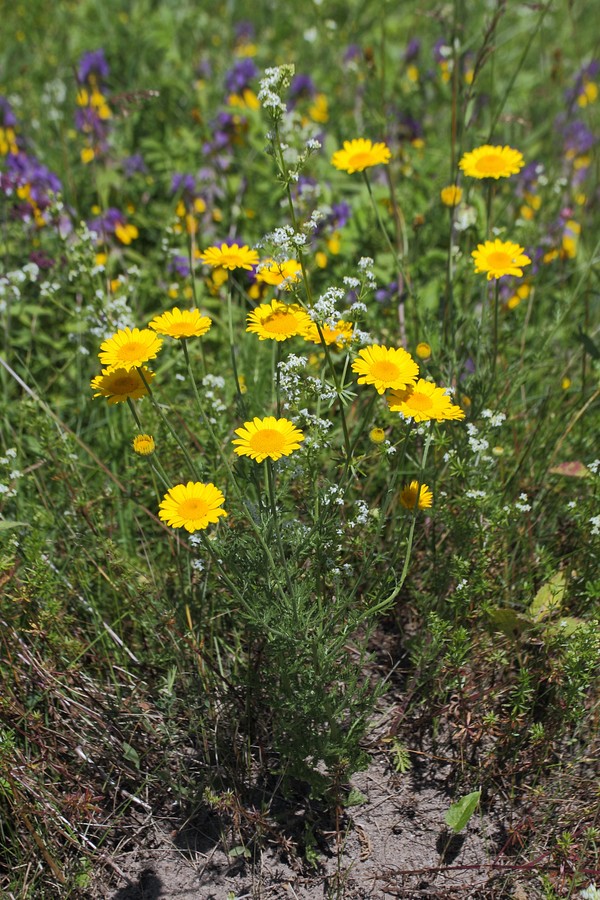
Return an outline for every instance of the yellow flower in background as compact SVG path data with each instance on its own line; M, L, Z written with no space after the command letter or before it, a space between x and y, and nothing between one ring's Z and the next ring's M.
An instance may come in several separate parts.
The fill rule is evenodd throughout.
M524 165L524 159L520 152L508 146L498 146L484 145L464 154L459 163L459 167L467 176L480 179L487 178L492 178L496 179L508 177L519 172Z
M420 485L416 479L407 484L403 489L400 495L400 502L404 508L411 510L418 504L418 509L427 509L432 506L433 498L433 494L430 488L424 483Z
M128 399L139 399L148 394L148 389L138 370L132 369L116 368L112 370L107 369L93 379L90 386L95 392L94 397L106 397L110 406L124 401ZM141 367L146 383L150 384L155 374L145 367Z
M80 157L82 162L87 165L94 160L95 156L95 152L92 148L86 147L81 150Z
M119 331L109 339L101 344L99 356L101 363L111 370L122 368L127 371L142 366L146 362L156 357L163 343L162 339L157 337L153 331L146 329L141 330L137 328L126 328Z
M274 461L290 454L300 448L300 442L305 439L304 434L290 421L284 418L276 419L271 416L261 419L256 417L250 422L245 422L242 428L236 429L235 433L239 437L231 442L235 445L235 453L240 456L247 456L259 463L268 458Z
M201 336L208 332L212 324L212 320L208 317L203 315L198 309L185 310L181 311L177 306L171 310L153 318L148 327L159 334L171 336L176 339L182 339Z
M516 308L525 298L526 300L531 292L531 285L526 283L518 286L514 294L506 301L507 308L511 310Z
M425 361L429 359L432 354L432 350L430 345L426 342L420 342L417 346L415 351L417 356L421 359Z
M449 207L453 207L459 204L463 195L462 189L456 185L450 185L441 189L440 196L443 204Z
M155 442L153 436L146 434L140 434L135 436L132 444L134 452L140 455L149 455L153 453L155 449Z
M228 515L221 507L225 498L221 491L212 483L190 482L186 484L179 484L169 490L160 505L158 514L160 519L172 528L184 528L190 533L205 529L210 525L218 522L219 517Z
M524 275L521 267L531 264L531 259L524 254L524 248L513 242L504 242L497 239L478 245L477 249L471 253L475 263L475 272L480 273L487 273L487 280L496 279L506 275L512 275L518 277Z
M322 93L319 93L315 96L313 104L309 107L308 114L313 121L320 123L325 123L329 120L328 101L326 95Z
M416 381L418 374L418 366L409 353L402 348L398 349L377 345L373 345L360 350L352 365L352 370L359 375L358 383L373 385L380 395L387 389L405 389Z
M306 341L317 344L323 343L329 346L335 344L340 349L352 340L354 327L352 323L340 320L333 327L325 323L320 326L323 337L322 342L316 323L311 321L305 332L302 335Z
M451 397L446 393L445 389L423 379L419 379L415 385L404 390L393 390L386 398L389 407L392 412L399 412L406 418L410 418L417 422L429 421L462 420L466 415L460 407L452 403Z
M370 167L381 164L388 164L391 157L391 152L385 143L381 142L373 144L369 139L360 138L344 142L343 149L336 151L333 155L331 161L334 167L352 174L356 172L361 172Z
M290 290L292 284L300 281L302 271L300 263L293 259L277 262L271 259L267 259L260 263L256 273L256 278L257 282L279 287L285 282L284 286L286 290Z
M375 427L369 432L369 437L372 443L377 444L382 444L385 440L385 430L379 427Z
M311 323L310 316L297 304L288 305L275 299L268 304L261 304L247 316L247 326L246 331L258 335L260 340L268 339L282 341L304 333Z
M255 250L251 250L247 245L241 246L234 244L230 246L223 242L220 247L216 246L209 247L206 251L197 254L201 261L207 265L232 270L239 268L250 270L259 263L259 258L258 254Z
M581 108L585 108L588 104L593 103L598 99L598 86L593 82L588 80L584 80L580 93L577 98L577 103Z
M126 224L116 223L114 231L115 235L124 245L128 245L140 235L136 226L131 224Z

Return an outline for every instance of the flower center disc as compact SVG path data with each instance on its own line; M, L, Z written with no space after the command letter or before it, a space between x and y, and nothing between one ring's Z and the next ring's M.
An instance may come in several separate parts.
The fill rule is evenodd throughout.
M494 175L504 170L506 164L504 159L500 156L496 154L490 154L479 159L476 164L476 169L484 175Z
M273 333L284 334L297 330L297 322L294 316L287 312L276 312L268 317L264 322L263 325L266 330Z
M209 508L206 502L199 498L189 498L180 504L178 512L182 519L191 520L199 519L205 516L208 512Z
M237 254L227 253L223 253L221 259L221 266L226 267L231 267L235 268L239 266L240 262L240 256Z
M488 265L492 268L497 269L509 267L513 265L513 261L509 254L501 251L496 251L489 254L488 259Z
M357 170L369 165L371 161L371 152L359 152L355 153L349 157L348 162L349 167Z
M129 362L140 358L140 354L144 354L147 351L147 347L143 344L139 342L132 342L123 345L118 352L118 356L121 360Z
M274 429L263 429L252 435L249 441L251 449L259 453L281 452L284 446L284 436L278 431Z
M179 335L187 336L191 335L194 330L194 325L190 322L179 322L176 324L171 326L171 335L176 336L181 336Z
M109 386L112 391L116 394L122 394L133 391L139 385L136 378L124 376L120 376L112 381Z
M375 362L372 366L371 371L372 376L383 382L391 382L396 380L399 376L399 371L397 366L392 362L385 360Z
M407 400L407 404L412 408L418 411L422 411L430 409L433 405L431 399L428 395L418 392L413 392Z

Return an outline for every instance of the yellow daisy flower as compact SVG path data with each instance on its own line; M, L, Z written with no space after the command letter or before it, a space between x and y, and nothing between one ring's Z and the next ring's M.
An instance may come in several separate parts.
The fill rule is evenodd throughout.
M297 335L303 334L312 321L306 312L297 304L288 305L275 299L269 304L261 304L247 316L247 326L246 331L257 334L260 340L270 339L282 341Z
M417 356L421 359L425 361L429 359L432 354L432 350L430 345L426 342L420 342L417 346L415 351Z
M331 162L334 167L349 173L361 172L370 167L380 164L388 164L391 157L391 152L384 142L372 144L371 140L360 138L344 142L343 149L336 151L331 158Z
M524 248L513 242L504 242L497 239L479 245L471 254L475 262L475 272L480 273L487 273L487 280L497 279L505 275L512 275L518 277L523 276L522 266L530 265L531 259L524 254Z
M148 394L148 390L138 370L134 369L116 368L103 370L101 374L92 379L90 387L95 391L94 397L105 397L110 405L124 402L128 399L139 399ZM142 366L142 371L148 385L155 376L148 368Z
M404 508L412 510L417 503L419 509L426 509L432 507L433 498L433 494L429 486L424 483L420 485L416 479L407 484L403 489L400 495L400 502Z
M251 250L247 245L241 246L237 244L229 245L222 243L220 247L216 246L209 247L206 251L198 254L199 259L207 265L232 270L239 268L250 270L259 263L259 258L258 254L255 250Z
M160 519L173 528L184 528L190 533L205 529L211 524L217 523L219 517L228 515L221 507L225 498L221 491L212 483L190 482L186 484L178 484L168 491L160 505L158 514Z
M137 454L144 455L149 455L153 453L155 449L155 442L153 436L146 434L138 434L133 440L133 449Z
M459 204L463 195L462 189L456 185L450 185L441 189L440 196L443 204L449 207L453 207Z
M236 429L235 434L240 436L231 442L235 445L235 453L240 456L248 456L260 464L267 458L276 461L285 455L289 455L295 450L300 449L300 442L305 439L304 434L290 421L284 418L276 419L271 416L262 419L255 417L252 422L245 422L242 428Z
M142 366L147 361L156 357L163 343L162 339L157 337L153 331L146 329L141 330L137 328L132 329L126 328L119 331L109 339L101 344L99 356L102 365L108 366L110 370L122 368L128 371L134 368Z
M389 388L402 390L413 384L416 380L418 375L418 367L410 354L402 348L398 349L377 345L373 345L360 350L352 365L352 370L361 376L357 379L359 384L372 384L380 395Z
M149 323L148 327L161 335L167 335L177 339L183 339L195 336L201 336L208 332L212 324L212 320L208 317L202 315L198 309L182 310L175 306L172 310L157 316Z
M524 165L524 159L520 152L508 146L498 146L484 145L464 154L459 163L459 167L467 176L480 179L487 178L492 178L496 179L508 177L519 172Z
M281 262L277 262L271 259L268 259L261 262L259 268L256 273L256 278L257 282L271 285L279 287L285 282L284 286L286 290L290 290L292 284L298 282L301 277L301 266L299 262L292 259Z
M321 325L321 330L323 337L323 342L329 346L335 344L339 350L343 348L345 344L351 342L353 335L353 323L340 320L332 327L325 323ZM312 321L303 334L304 339L315 344L322 344L316 323Z
M445 393L445 389L423 379L419 379L416 385L405 390L393 390L386 398L391 411L400 413L406 418L412 418L416 422L420 422L432 420L439 421L464 419L465 414L459 406L453 404L451 398Z

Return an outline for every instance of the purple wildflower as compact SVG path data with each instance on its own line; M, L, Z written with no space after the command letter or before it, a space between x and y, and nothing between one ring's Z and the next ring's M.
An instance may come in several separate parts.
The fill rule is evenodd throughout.
M0 95L0 123L3 127L12 128L17 125L17 119L8 100L4 97Z
M146 174L148 171L147 167L141 154L137 153L125 158L122 162L124 173L128 178L133 176L136 173Z
M89 51L83 54L80 60L77 73L78 81L82 84L88 81L93 74L100 81L107 78L109 74L109 67L103 49L94 51Z
M235 62L231 69L225 74L225 87L228 94L241 94L245 89L249 87L251 81L257 77L258 73L258 69L252 60L248 58L244 58Z

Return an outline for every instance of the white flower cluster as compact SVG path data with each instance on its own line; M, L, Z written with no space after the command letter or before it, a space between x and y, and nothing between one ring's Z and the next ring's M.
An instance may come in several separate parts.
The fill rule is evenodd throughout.
M7 499L16 496L16 490L15 483L22 477L23 473L16 468L13 468L17 453L16 448L8 448L5 452L4 456L0 458L0 466L7 467L10 471L7 472L7 479L10 483L8 484L0 483L0 497Z
M31 283L36 282L39 275L40 270L36 263L31 262L24 265L22 268L11 271L0 277L0 312L6 311L6 301L15 301L20 299L21 295L21 286L27 283Z
M475 453L484 453L489 447L489 442L484 438L477 437L479 431L473 423L467 423L467 430L469 437L469 444L474 454Z
M332 504L336 504L339 506L344 506L344 491L337 485L330 485L327 491L322 498L322 503L324 506L328 506Z
M345 293L341 288L334 287L330 287L312 306L308 308L308 312L312 320L324 324L334 327L341 315L337 308L337 304L344 299Z
M215 391L222 391L225 387L225 380L222 376L218 376L211 374L207 374L202 378L203 394L203 399L209 403L212 409L215 414L220 414L226 411L226 405ZM212 425L217 424L218 419L214 416L209 416L209 420Z
M515 502L515 507L518 511L523 512L528 512L532 509L531 505L528 501L528 497L526 493L521 493L519 496L519 500Z
M596 515L598 516L591 517L589 521L591 526L590 534L595 536L600 534L600 515Z
M301 374L307 363L307 359L294 354L290 354L287 360L283 361L278 364L280 389L284 400L284 407L289 408L297 408L301 400L303 388L303 381Z
M355 518L347 523L349 528L353 529L359 526L365 525L367 523L369 515L369 508L366 502L362 500L357 500L355 503L356 513Z
M506 415L502 412L496 413L489 409L484 409L481 413L481 417L489 420L490 426L494 428L500 427L506 419Z
M272 233L267 233L261 241L257 242L256 246L261 248L270 245L274 248L273 257L277 260L283 260L294 256L295 252L300 248L305 245L307 238L306 234L300 232L296 232L289 224L275 229Z
M358 262L358 268L361 273L364 285L367 290L373 290L376 288L377 284L373 268L374 266L374 262L372 258L368 257L362 257Z
M293 65L283 65L275 67L265 69L264 77L260 82L258 97L262 107L268 111L275 120L279 120L287 111L286 105L282 98L289 87L294 74L295 69Z
M598 474L600 471L600 459L597 459L590 463L587 467L592 474Z

